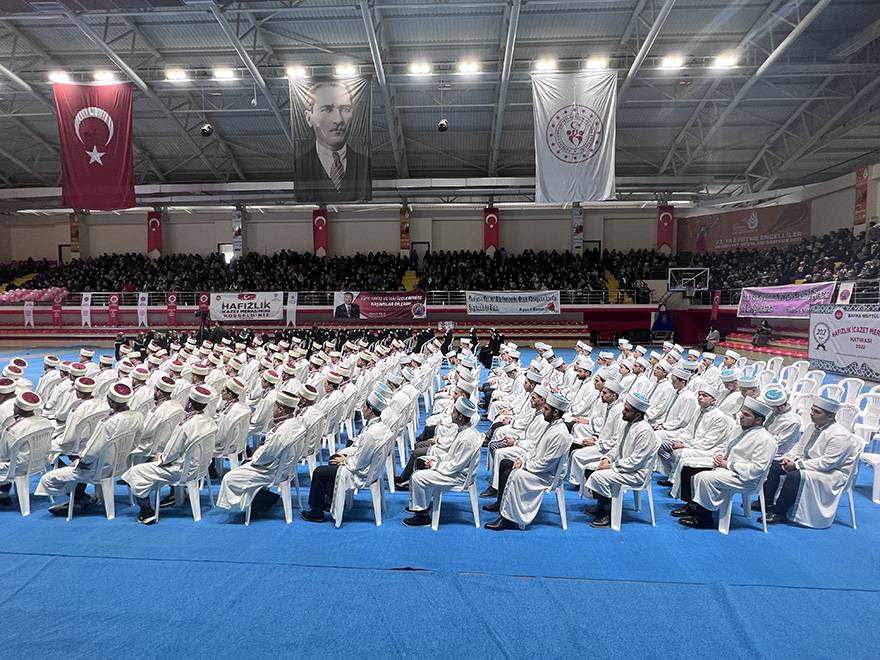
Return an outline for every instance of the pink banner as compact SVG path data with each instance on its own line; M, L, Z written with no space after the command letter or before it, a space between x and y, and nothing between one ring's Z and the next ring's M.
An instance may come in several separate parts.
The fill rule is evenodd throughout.
M120 293L111 293L108 299L108 326L114 327L119 325L119 315Z
M179 294L175 292L168 292L166 302L167 319L169 326L174 326L177 322L176 314L179 297Z
M52 312L52 321L54 326L59 327L63 325L62 316L62 296L57 296L53 299Z
M334 293L334 318L341 319L361 319L380 320L393 319L408 320L426 318L426 295L424 291L403 291L399 292L391 291L345 291Z
M821 283L764 287L743 288L737 314L740 317L777 318L810 318L810 306L816 304L827 304L831 301L836 285L835 281Z

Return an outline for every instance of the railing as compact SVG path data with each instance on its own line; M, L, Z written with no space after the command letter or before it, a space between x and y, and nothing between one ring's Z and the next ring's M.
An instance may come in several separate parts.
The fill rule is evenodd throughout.
M880 304L880 279L873 280L860 280L856 282L850 304ZM738 305L741 297L741 289L721 289L721 305ZM713 305L713 290L696 292L690 299L692 304L699 305ZM831 300L836 302L837 292L837 287Z

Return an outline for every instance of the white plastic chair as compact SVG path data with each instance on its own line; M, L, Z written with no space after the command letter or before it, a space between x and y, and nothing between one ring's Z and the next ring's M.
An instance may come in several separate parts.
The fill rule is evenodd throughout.
M108 439L104 447L96 459L93 479L81 483L89 483L99 487L98 495L103 501L107 520L113 520L115 515L114 482L128 469L128 458L136 437L136 430L128 430L115 437ZM75 505L75 498L72 491L68 505L67 521L72 521Z
M766 362L758 360L753 362L747 366L744 364L741 368L745 374L745 372L750 373L753 377L757 377L761 373L766 370ZM736 364L739 366L739 359ZM746 358L740 358L740 360L744 360Z
M725 500L719 510L718 517L718 531L722 534L726 535L729 533L730 523L732 515L733 501L736 494L741 494L743 515L749 520L751 519L751 501L757 494L760 504L761 519L764 533L768 532L766 520L766 505L763 490L763 486L772 463L771 461L768 466L758 484L754 489L747 490L737 489L731 489L726 495Z
M854 427L855 432L862 436L870 450L873 449L873 436L880 433L880 392L869 392L858 397L856 405L860 412Z
M854 432L855 423L859 413L859 408L854 405L846 404L842 404L839 409L836 415L836 421L843 426L850 432Z
M792 364L798 371L798 378L805 377L810 367L809 361L803 360L799 360Z
M813 370L808 370L804 377L814 379L820 386L824 383L826 376L827 378L827 373L822 370L817 369Z
M792 393L798 393L810 395L814 393L817 388L817 384L815 380L808 378L800 378L792 384L790 391Z
M771 384L776 381L776 376L773 371L767 370L763 370L758 376L758 382L759 388L762 392L766 388Z
M323 417L315 422L307 431L303 453L302 455L308 466L309 474L311 476L315 469L321 454L323 433L326 422Z
M214 506L213 492L209 472L217 430L216 428L202 436L193 439L184 449L182 465L178 480L168 484L172 488L175 498L175 503L179 505L182 501L182 494L181 490L185 485L189 498L194 522L199 522L201 518L200 492L203 485L207 487L210 503ZM156 488L155 513L158 522L160 507L160 488Z
M768 359L766 363L766 369L774 374L774 377L777 377L782 367L783 362L783 358L780 356L775 356Z
M53 430L48 424L45 428L37 429L19 438L9 451L9 462L5 473L0 473L0 483L13 483L22 517L30 515L30 502L29 479L32 475L43 473L49 460ZM27 462L19 466L19 458L27 451Z
M465 480L460 486L456 486L446 489L439 487L433 488L432 501L432 519L431 526L434 531L438 531L443 490L448 490L452 492L468 492L469 494L475 527L480 528L479 501L476 483L476 478L481 457L482 441L476 445L465 475Z
M107 417L110 413L109 407L97 411L80 419L77 424L74 434L78 439L78 443L71 453L71 455L78 455L79 451L84 448L85 444L92 435L98 423ZM51 460L54 460L59 456L55 455Z
M858 471L865 444L860 436L853 434L851 437L854 447L855 456L848 479L847 484L843 492L847 495L850 512L851 526L854 530L857 528L853 489L858 475ZM835 504L835 509L838 505L839 504ZM875 472L875 480L876 478L876 470Z
M336 453L337 437L343 413L344 400L340 399L325 413L325 425L323 431L323 442L327 444L329 455L331 456Z
M820 386L816 392L818 396L832 399L836 401L842 401L844 397L845 393L844 387L838 384L826 384Z
M382 513L385 506L384 491L382 482L384 477L385 459L390 445L393 441L393 435L389 433L386 438L377 444L371 457L365 481L365 487L370 489L376 527L382 525ZM344 489L338 488L334 490L331 509L336 528L341 527L344 511L351 508L353 501L353 494L357 489Z
M794 384L800 377L798 374L798 369L792 365L782 367L778 379L779 383L787 390L791 391Z
M552 481L545 491L547 493L555 493L563 530L567 530L567 513L565 497L565 475L567 474L569 458L569 453L567 449L560 459ZM520 529L525 528L521 524Z
M234 419L231 424L226 438L223 438L224 445L221 450L215 452L213 457L217 474L221 474L224 459L229 461L230 469L236 468L239 464L239 455L244 458L250 431L250 411L247 410Z
M838 384L845 388L845 397L844 402L848 404L856 405L865 383L862 379L849 377L851 378L847 378L841 379Z
M633 491L634 507L636 511L641 511L641 492L645 491L647 495L648 505L650 513L652 527L656 526L652 487L653 483L652 479L653 475L649 469L646 479L640 487L632 487L620 484L615 484L612 486L611 509L611 528L615 531L620 531L621 525L623 505L623 501L626 491Z
M297 468L299 461L300 448L295 440L282 451L271 486L277 488L282 501L286 525L292 523L292 512L291 479L296 485L299 509L302 510L302 503L298 478ZM251 504L249 504L245 512L245 526L249 526L251 517Z

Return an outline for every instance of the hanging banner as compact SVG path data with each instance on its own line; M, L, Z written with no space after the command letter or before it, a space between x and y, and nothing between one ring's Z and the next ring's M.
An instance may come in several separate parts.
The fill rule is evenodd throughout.
M581 255L583 252L583 210L578 204L572 208L571 225L571 250L574 255Z
M657 233L656 244L658 249L665 246L672 250L674 237L675 213L674 207L670 206L658 206L657 211Z
M147 256L152 259L159 259L162 255L163 229L163 221L162 212L158 211L152 211L147 213Z
M210 305L211 304L210 295L208 292L198 292L196 297L198 309L198 312L203 316L208 314Z
M721 290L715 290L713 294L712 309L711 308L710 320L715 321L717 320L720 306L721 302Z
M531 75L534 112L536 171L536 203L547 204L605 200L615 194L615 132L617 71L582 71L574 73L544 73Z
M92 294L88 292L82 294L81 303L81 323L82 327L92 327L91 320L91 300Z
M855 180L854 225L861 225L867 223L868 210L868 189L869 167L858 168L855 174Z
M179 294L175 292L168 292L166 300L166 305L167 321L168 325L174 327L177 323L177 307L179 298Z
M837 284L834 282L764 287L743 288L737 313L737 317L778 318L808 318L810 314L810 306L814 304L829 304Z
M810 312L809 360L813 368L872 381L880 381L880 304L856 304L844 306L828 305L813 305Z
M68 213L69 223L70 260L80 259L81 252L80 243L80 216L76 213Z
M148 293L144 292L139 292L137 302L137 310L138 326L148 326Z
M328 203L368 201L372 198L371 163L372 146L371 141L372 77L351 77L343 79L298 78L289 81L291 123L294 140L294 200L303 203Z
M711 253L731 250L750 249L780 246L798 242L811 235L810 203L798 203L780 206L747 209L691 218L681 218L678 223L677 252Z
M422 291L364 291L358 292L347 291L343 292L334 292L334 319L367 319L374 320L397 319L421 319L426 317L426 293Z
M409 256L412 247L411 236L410 211L408 207L402 206L399 210L400 245L399 251L402 256Z
M496 208L492 207L484 208L484 251L491 256L500 248L500 211Z
M296 328L296 316L298 300L298 292L287 292L287 298L285 306L285 315L286 325L292 325Z
M314 253L318 256L326 256L329 244L329 230L328 223L329 213L324 209L313 210L313 245Z
M836 304L841 305L849 304L851 300L855 284L855 282L843 282L839 284Z
M210 293L210 318L214 321L234 322L243 321L262 321L281 320L283 311L283 291L269 292Z
M25 301L23 306L24 320L24 327L34 327L34 301Z
M52 309L52 321L53 325L60 328L63 324L62 297L57 295L53 300Z
M117 327L119 324L119 315L120 293L110 293L108 300L108 325L112 327Z
M503 292L481 291L466 291L466 297L467 315L556 315L560 313L560 292L555 289L545 291L517 291Z
M233 259L242 256L242 208L237 208L232 211L231 217L232 233Z

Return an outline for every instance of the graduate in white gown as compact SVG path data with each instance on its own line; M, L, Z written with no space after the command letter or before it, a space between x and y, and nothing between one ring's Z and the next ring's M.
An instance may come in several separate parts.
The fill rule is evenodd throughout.
M7 507L13 505L13 500L10 495L14 477L25 470L29 457L29 449L18 451L16 465L10 466L13 451L17 446L20 439L29 433L43 429L52 429L51 422L37 414L44 401L34 392L29 391L19 393L12 399L14 403L11 423L4 429L0 429L0 475L6 476L6 481L0 485L0 507Z
M789 521L812 528L826 528L832 525L836 514L838 500L857 466L856 462L862 441L835 420L841 403L830 398L814 395L810 412L811 424L807 426L800 441L780 460L773 460L764 488L765 502L769 505L766 521L770 525ZM781 490L775 495L780 482L784 477Z
M92 396L96 386L95 380L88 376L81 376L74 382L75 395L77 399L77 404L67 416L64 426L59 428L57 433L52 442L52 450L50 454L50 463L62 455L77 456L79 450L89 439L88 435L83 435L84 432L90 433L94 432L94 427L87 430L79 423L95 414L108 409L107 402L102 399L97 399Z
M762 393L761 400L771 406L772 410L765 423L765 428L773 437L776 444L774 459L780 460L796 445L801 436L802 424L801 416L791 408L788 402L789 396L787 391L781 386L771 385Z
M15 383L12 379L6 378L0 378L0 433L14 423L15 419L14 415L15 409L14 407L17 393L16 394Z
M151 456L154 450L162 449L156 445L163 439L156 437L156 433L165 422L176 417L181 417L184 413L184 408L180 403L172 398L172 393L175 387L175 382L169 375L163 375L156 383L154 390L154 406L145 416L144 428L131 454L132 464L139 463Z
M763 426L771 411L770 406L749 396L743 403L739 416L739 428L731 432L725 446L716 452L709 466L685 466L680 473L679 496L686 504L671 511L671 515L678 518L681 525L696 528L715 528L717 524L713 515L731 495L731 491L737 492L750 491L760 486L772 459L776 443Z
M673 395L667 400L665 410L660 410L651 420L658 438L663 442L679 436L691 420L698 406L696 393L687 389L687 384L691 377L691 372L680 365L672 369L669 379L673 389Z
M610 527L611 498L621 485L641 487L651 473L656 458L659 442L652 427L644 418L651 404L643 395L630 393L625 399L622 414L624 425L620 433L620 440L608 453L603 456L588 476L584 488L590 491L597 501L596 507L588 507L587 512L595 516L590 524L594 527Z
M572 438L561 418L570 404L564 395L552 392L547 395L542 413L547 424L540 436L527 454L514 460L506 459L500 463L498 497L495 503L483 506L483 510L500 512L500 517L494 521L486 524L486 529L497 531L530 524L538 513L546 490L551 484L572 442Z
M46 355L43 360L44 366L44 372L39 380L35 391L41 398L44 402L48 399L54 389L60 381L61 377L61 373L58 367L60 362L58 357L54 355Z
M575 437L571 452L568 478L571 483L579 486L586 480L585 471L588 466L596 463L600 457L611 451L618 441L622 424L623 396L623 388L620 382L611 380L606 383L601 394L603 403L606 408L604 419L597 433L579 438Z
M478 420L477 407L468 399L462 397L455 401L451 418L457 429L444 452L433 452L420 461L422 469L417 469L410 480L410 504L407 510L415 515L402 521L406 526L422 526L431 524L430 512L434 489L446 489L463 486L468 475L468 469L482 444L482 434L475 429L474 419Z

